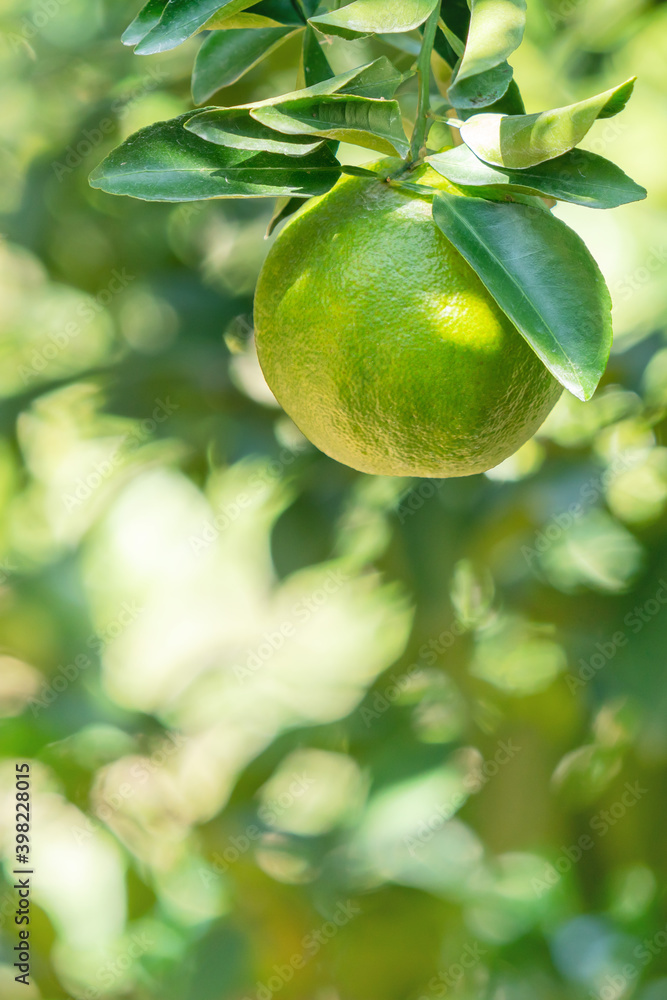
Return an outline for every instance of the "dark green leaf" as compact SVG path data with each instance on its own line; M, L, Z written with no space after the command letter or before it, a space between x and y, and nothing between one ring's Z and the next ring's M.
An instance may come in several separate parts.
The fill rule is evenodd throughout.
M539 195L600 209L611 208L645 198L646 191L629 178L620 168L605 158L580 149L570 151L557 158L524 170L510 170L493 167L479 160L466 146L463 145L429 157L428 162L437 172L459 186L481 186L502 191Z
M189 113L170 121L157 123L134 134L112 152L92 174L90 180L92 186L112 194L128 195L146 200L179 202L228 197L238 198L318 195L326 192L340 176L340 165L326 146L306 156L296 159L276 154L255 152L225 147L205 141L183 127Z
M522 204L498 202L440 192L434 196L433 213L436 223L477 273L498 303L554 376L579 399L591 398L605 367L611 346L611 300L602 275L582 240L562 222L547 211Z
M448 98L452 106L463 111L472 109L487 108L501 99L507 91L514 71L506 61L486 71L461 81L459 86L450 86L448 93Z
M436 0L353 0L355 1L337 10L311 18L311 23L325 34L334 34L350 39L374 33L384 33L407 32L417 27L427 19L436 5Z
M186 122L185 128L207 141L232 148L277 153L293 157L302 156L320 147L325 142L324 138L310 139L302 135L286 136L279 133L254 119L247 109L218 109L215 117L196 116Z
M574 105L529 115L517 115L479 114L467 120L461 129L462 138L478 157L488 163L513 169L523 169L559 156L573 148L582 140L597 118L610 117L623 109L633 90L634 78L619 86Z
M282 197L277 200L272 217L267 227L266 234L266 238L270 237L280 223L284 221L296 212L304 203L304 198L288 197Z
M306 23L290 0L260 0L252 5L252 9L230 15L225 8L215 13L203 26L205 30L220 30L274 27L283 26L304 27Z
M258 121L284 134L297 135L315 135L351 143L389 155L408 155L409 145L403 128L400 108L396 101L376 100L358 96L337 94L328 96L297 99L269 107L252 109L250 113Z
M308 25L304 36L302 54L302 61L303 77L307 88L330 79L335 75L323 51L314 29Z
M136 45L158 24L166 6L168 0L149 0L123 34L121 40L125 45L132 46Z
M135 50L139 54L150 54L172 49L196 33L215 14L222 11L229 16L253 6L256 0L200 0L168 0L160 21L145 36Z
M509 55L517 49L522 40L525 24L526 0L472 0L471 17L464 55L448 94L454 107L464 108L485 106L499 99L506 91L513 72L506 62Z
M192 79L192 92L195 103L202 104L220 89L232 84L294 33L295 29L291 27L278 27L276 28L242 29L232 29L212 32L202 43L195 61Z

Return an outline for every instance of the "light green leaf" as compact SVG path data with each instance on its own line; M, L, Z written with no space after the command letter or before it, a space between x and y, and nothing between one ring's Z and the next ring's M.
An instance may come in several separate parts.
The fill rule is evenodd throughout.
M623 110L633 90L635 77L623 84L586 100L569 106L530 115L479 114L469 118L461 128L461 136L468 147L481 159L490 164L515 169L524 169L561 155L577 146L597 119L610 117Z
M148 201L182 202L224 197L237 198L293 196L304 197L325 193L341 175L340 166L326 145L314 152L298 159L271 153L262 153L226 147L207 142L183 128L189 113L169 121L156 123L134 134L107 156L90 177L91 186L112 194L128 195Z
M281 44L297 30L289 26L285 27L252 29L233 29L212 32L203 42L196 58L192 78L192 92L195 103L202 104L220 89L232 84Z
M526 16L526 0L472 0L471 19L464 55L448 94L452 106L461 108L485 106L499 99L506 91L512 76L512 69L506 64L506 60L520 45L524 32ZM506 67L500 72L500 66Z
M377 100L356 96L339 94L328 96L287 101L271 107L252 109L251 116L269 127L285 134L296 135L316 135L340 141L352 143L385 154L406 156L409 150L409 144L403 128L400 107L396 101Z
M334 34L349 39L374 33L402 33L415 29L427 19L436 6L436 0L356 0L338 10L319 15L310 19L311 23L320 31L326 34Z
M166 6L168 0L149 0L123 34L121 40L125 45L132 46L136 45L158 24Z
M201 29L214 14L223 12L227 17L253 6L258 0L201 0L168 0L160 20L144 37L134 50L139 54L150 54L168 50L177 46Z
M523 204L498 202L440 192L434 196L433 213L435 222L477 273L500 306L553 375L579 399L590 399L607 364L611 343L611 300L602 275L582 240L562 222L546 211Z
M247 109L219 109L215 117L197 116L187 121L185 128L207 141L232 148L277 153L294 157L302 156L319 148L325 142L324 138L309 138L302 135L286 137L253 118Z
M606 209L642 199L646 196L646 191L629 178L623 171L609 160L580 149L570 151L554 159L524 170L511 170L493 167L479 160L464 144L444 152L428 157L427 162L439 173L457 185L489 188L501 192L530 194L550 197L594 208Z

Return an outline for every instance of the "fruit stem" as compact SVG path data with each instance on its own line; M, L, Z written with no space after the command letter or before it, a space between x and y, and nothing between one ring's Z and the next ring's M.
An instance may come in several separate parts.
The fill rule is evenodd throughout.
M418 83L419 93L417 115L412 137L408 163L418 160L426 139L427 129L427 116L430 109L430 80L431 58L440 16L441 0L438 1L425 24L421 49L417 64Z

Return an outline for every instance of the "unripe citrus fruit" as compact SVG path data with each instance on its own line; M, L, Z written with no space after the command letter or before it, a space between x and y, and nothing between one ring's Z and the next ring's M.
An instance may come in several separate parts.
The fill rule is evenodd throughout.
M256 287L255 314L258 355L266 380L279 402L305 435L326 454L362 472L388 475L436 477L464 476L487 470L507 458L536 431L561 394L560 386L495 302L473 270L433 222L431 198L370 178L344 177L330 192L312 201L285 227L269 253ZM449 188L448 182L429 172L428 181Z

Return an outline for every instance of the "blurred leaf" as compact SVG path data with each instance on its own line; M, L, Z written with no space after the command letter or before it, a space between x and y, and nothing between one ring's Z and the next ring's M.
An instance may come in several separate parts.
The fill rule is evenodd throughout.
M623 110L632 93L635 77L626 82L599 95L566 107L529 115L513 115L479 114L467 120L461 129L461 137L478 157L488 163L513 169L523 169L557 157L573 148L581 141L598 118L611 117Z
M291 27L270 27L258 29L234 29L213 32L204 41L196 57L192 77L192 92L195 103L199 104L203 103L219 90L232 84L278 47L295 32Z
M548 212L522 204L489 202L482 199L437 193L433 203L434 219L443 232L476 271L498 303L554 376L578 398L587 399L591 397L605 368L611 345L610 297L600 271L580 237Z
M571 802L579 806L588 805L596 800L619 774L622 764L622 754L619 749L590 744L570 752L563 757L554 771L552 781L555 787Z
M90 185L112 194L123 194L146 200L169 201L188 201L223 197L246 198L322 194L332 186L340 174L338 162L326 147L302 158L297 162L291 157L224 147L205 141L183 127L192 113L187 113L171 121L157 123L135 134L110 153L90 177Z
M401 33L410 31L422 24L429 17L435 6L435 0L356 0L341 9L311 18L311 22L323 33L337 35L349 39L374 33Z
M439 173L457 185L474 187L481 186L503 191L546 196L594 208L605 209L643 199L647 192L629 178L623 171L609 160L584 150L573 150L557 158L524 170L512 171L493 167L477 158L467 146L462 145L427 158L430 165Z
M230 16L253 6L255 0L199 0L168 0L160 20L141 40L134 51L138 54L151 54L168 50L176 47L197 32L214 14L221 13Z
M356 144L389 155L407 155L409 144L403 129L401 111L396 101L377 100L356 96L331 95L322 97L293 100L266 108L251 109L251 115L264 124L282 133L292 135L315 135Z
M218 109L215 116L197 116L186 122L185 128L206 141L231 148L278 153L294 157L298 157L314 151L323 145L325 139L309 139L305 136L297 135L286 137L253 118L249 109Z
M505 61L518 47L523 37L525 22L526 0L472 0L471 19L464 55L453 82L449 89L449 97L453 106L462 108L486 106L499 99L506 91L512 76L512 70Z
M558 535L540 556L540 564L551 584L564 592L578 591L582 586L605 593L618 593L627 590L643 564L643 548L634 536L603 510L593 509L584 517L573 522L566 531L559 531Z

